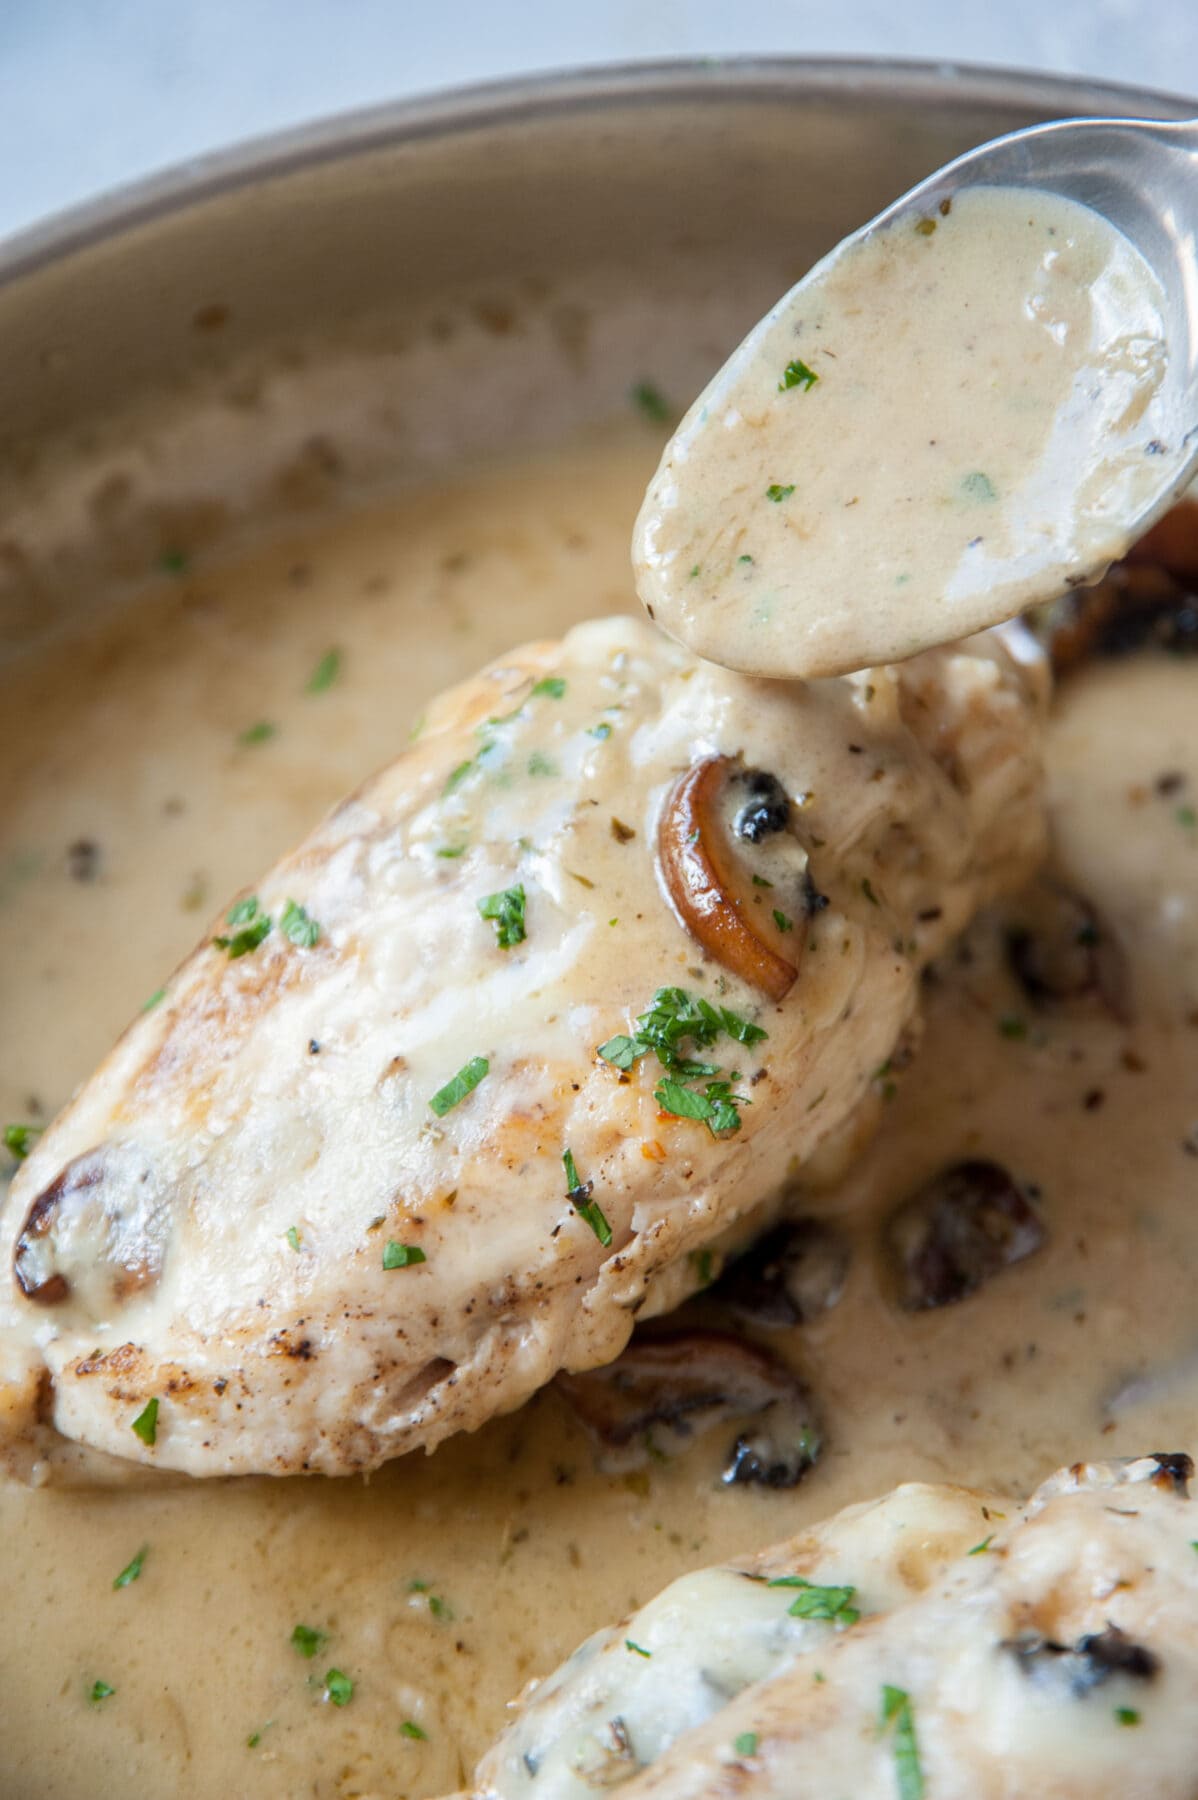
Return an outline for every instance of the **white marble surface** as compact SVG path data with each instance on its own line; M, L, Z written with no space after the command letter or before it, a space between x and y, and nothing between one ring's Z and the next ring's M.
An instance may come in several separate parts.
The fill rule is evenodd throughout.
M442 87L525 71L634 58L746 53L879 55L981 62L1077 73L1198 95L1198 0L914 0L608 0L0 0L0 235L122 182L242 139L324 114Z

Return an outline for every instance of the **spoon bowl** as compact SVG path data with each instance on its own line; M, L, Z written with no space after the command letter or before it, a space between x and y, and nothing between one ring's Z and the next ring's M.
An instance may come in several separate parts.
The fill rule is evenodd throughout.
M1100 576L1190 483L1198 463L1198 123L1085 119L1037 126L1004 136L947 164L838 245L777 303L728 360L681 422L650 486L633 541L639 593L652 618L698 653L751 674L804 678L837 674L904 657L988 626Z

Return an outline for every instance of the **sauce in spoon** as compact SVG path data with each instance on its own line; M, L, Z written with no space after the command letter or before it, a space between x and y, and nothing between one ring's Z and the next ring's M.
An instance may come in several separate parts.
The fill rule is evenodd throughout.
M633 538L640 599L662 627L704 656L749 673L804 678L837 674L906 656L1000 621L1068 586L1096 579L1127 546L1127 529L1161 487L1160 455L1169 454L1162 394L1167 358L1164 293L1156 276L1129 240L1087 207L1044 191L966 187L928 218L911 214L847 242L816 266L749 335L683 419L650 486Z

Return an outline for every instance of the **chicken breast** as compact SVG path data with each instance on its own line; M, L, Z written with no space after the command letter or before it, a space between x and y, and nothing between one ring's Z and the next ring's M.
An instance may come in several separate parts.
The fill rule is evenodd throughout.
M807 687L754 681L697 661L639 621L615 618L519 651L436 702L422 736L231 908L29 1154L7 1196L0 1247L12 1272L0 1308L0 1463L34 1482L75 1464L74 1445L193 1475L363 1470L515 1407L560 1369L581 1370L614 1358L636 1319L699 1285L691 1253L766 1217L787 1174L853 1114L914 1014L920 970L985 898L1024 877L1043 849L1038 734L1043 678L1037 658L994 636L861 676Z
M738 1794L748 1800L895 1800L1137 1800L1190 1800L1198 1792L1192 1723L1198 1700L1198 1516L1186 1493L1191 1459L1180 1455L1068 1468L1048 1481L1027 1504L957 1488L911 1484L737 1564L684 1576L624 1623L590 1638L555 1675L529 1689L514 1723L480 1763L474 1792L495 1799L577 1800L618 1785L629 1800L704 1800Z

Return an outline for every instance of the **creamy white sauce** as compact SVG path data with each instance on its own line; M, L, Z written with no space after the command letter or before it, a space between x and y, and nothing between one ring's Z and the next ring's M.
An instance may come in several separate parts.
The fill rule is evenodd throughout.
M908 215L825 258L757 326L692 407L669 444L641 511L634 543L638 590L652 617L691 648L731 667L763 675L824 676L898 659L1003 619L1072 583L1096 577L1126 547L1128 527L1163 488L1184 446L1170 437L1162 390L1167 361L1164 292L1141 255L1093 211L1048 193L976 188L959 191L948 210L923 219Z
M928 1028L917 1061L878 1084L883 1130L852 1179L806 1202L843 1218L855 1247L843 1300L815 1322L771 1339L812 1384L828 1443L819 1467L789 1494L718 1486L727 1435L716 1430L677 1459L618 1477L596 1472L591 1445L556 1395L364 1482L244 1482L120 1492L0 1491L6 1629L0 1633L0 1790L7 1800L429 1795L455 1787L504 1722L504 1706L530 1675L550 1671L582 1637L685 1572L767 1544L905 1479L950 1480L1025 1493L1065 1457L1193 1449L1195 1229L1193 1131L1198 1122L1198 922L1191 918L1198 840L1179 813L1198 791L1197 669L1153 658L1083 673L1061 695L1049 754L1054 816L1064 875L1105 911L1131 955L1134 1019L1124 1023L1091 1000L1036 1014L1010 981L997 933L984 927L928 997ZM629 604L625 530L654 452L639 426L617 438L461 482L216 569L197 565L122 615L0 674L0 870L0 1119L48 1117L188 948L219 897L252 879L335 799L396 750L430 694L516 642ZM991 1154L1042 1189L1048 1246L958 1306L912 1316L888 1300L876 1221L931 1173L966 1154ZM342 671L326 693L306 693L308 677L335 643ZM82 839L98 846L94 881L71 876L67 848ZM311 1662L288 1642L299 1622L331 1634ZM356 1682L343 1709L321 1698L329 1667ZM112 1581L145 1544L141 1578L118 1591ZM264 718L277 734L247 746L237 736ZM117 1691L94 1707L86 1696L97 1678ZM1167 799L1153 785L1167 771L1184 779Z

